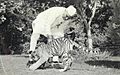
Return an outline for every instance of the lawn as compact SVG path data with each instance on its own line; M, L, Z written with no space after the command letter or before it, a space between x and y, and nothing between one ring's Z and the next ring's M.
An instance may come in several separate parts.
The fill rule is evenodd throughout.
M56 69L45 69L43 70L39 69L34 71L30 71L26 66L26 65L28 58L26 55L0 55L0 56L2 60L1 62L0 60L0 75L120 75L120 58L118 57L112 57L106 60L96 61L88 61L84 62L78 61L80 62L74 62L72 66L71 70L70 70L66 72L60 72Z

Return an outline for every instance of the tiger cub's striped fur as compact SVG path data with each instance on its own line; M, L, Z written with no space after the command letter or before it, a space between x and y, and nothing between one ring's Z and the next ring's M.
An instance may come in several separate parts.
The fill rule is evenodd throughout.
M65 38L61 37L63 38L59 38L52 40L53 41L46 43L48 44L44 44L44 43L39 46L38 49L36 49L35 53L32 54L36 54L32 56L37 56L38 59L37 62L36 62L29 67L31 70L35 70L36 69L51 57L57 56L60 57L62 64L63 62L64 67L65 68L60 71L65 71L69 69L70 69L70 68L73 58L71 55L71 51L73 51L77 54L78 53L74 50L73 49L74 46L79 47L80 47L78 44L69 39Z

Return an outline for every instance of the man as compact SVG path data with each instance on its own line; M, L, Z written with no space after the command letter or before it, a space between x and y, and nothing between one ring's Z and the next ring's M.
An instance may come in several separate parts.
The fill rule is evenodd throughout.
M32 25L33 31L31 36L30 49L28 52L30 53L35 51L35 47L37 43L37 41L39 38L40 34L41 34L47 37L49 36L53 36L55 38L63 37L64 36L64 32L63 30L54 32L51 31L52 29L53 28L64 21L63 19L65 19L67 17L71 17L75 15L76 13L76 8L75 10L74 6L70 5L68 8L62 7L53 7L48 9L44 11L39 14L38 15L34 21L33 21Z

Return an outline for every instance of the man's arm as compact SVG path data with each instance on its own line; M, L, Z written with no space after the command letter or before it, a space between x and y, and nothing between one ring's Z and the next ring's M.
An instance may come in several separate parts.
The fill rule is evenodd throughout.
M60 16L58 16L52 24L51 26L51 30L53 28L55 28L61 25L64 21L63 17L62 16L61 14Z

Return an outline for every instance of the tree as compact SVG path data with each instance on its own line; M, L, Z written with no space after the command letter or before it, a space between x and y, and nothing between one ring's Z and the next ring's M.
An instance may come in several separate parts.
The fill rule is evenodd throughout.
M85 3L84 2L85 1L81 0L83 2L78 1L77 0L77 4L76 2L78 8L81 15L80 15L82 18L86 27L88 40L88 48L92 50L93 48L92 39L91 30L91 26L90 26L93 18L95 14L96 8L96 2L95 0L93 9L92 13L92 17L90 14L88 14L89 15L91 16L85 16L89 18L90 18L88 22L87 23L87 19L84 18L86 17L82 15L84 15L87 15L87 13L85 14L84 13L83 11L82 13L82 7L83 9L82 4L80 6L80 8L78 4L80 3ZM91 5L91 1L89 0L90 1L86 1L87 6L85 6L89 9L90 13L91 11L89 7L90 3Z
M96 1L92 0L77 0L76 5L79 11L79 16L80 16L82 20L80 20L84 22L83 23L85 26L85 30L87 34L88 46L89 49L93 49L91 48L98 45L99 47L101 42L102 45L105 41L106 40L107 41L108 39L106 38L110 37L109 35L111 34L107 32L111 31L110 30L109 27L111 26L107 24L109 23L108 22L112 21L110 19L111 16L113 16L112 7L110 6L111 4L109 3L112 3L108 0L100 0ZM104 40L102 40L103 38ZM100 38L102 39L99 39ZM92 46L93 45L95 46Z

